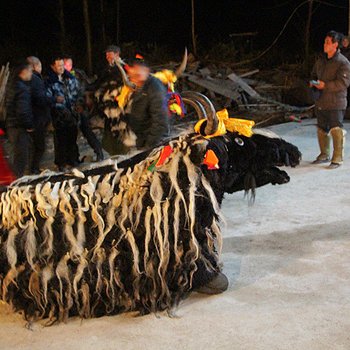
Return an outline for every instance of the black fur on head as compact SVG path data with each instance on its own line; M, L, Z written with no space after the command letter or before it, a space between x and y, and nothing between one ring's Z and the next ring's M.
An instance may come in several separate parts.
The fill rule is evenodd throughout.
M288 175L285 171L279 169L280 166L289 166L294 167L298 165L301 158L301 154L297 147L277 137L273 138L254 133L252 137L247 137L234 133L228 132L225 136L216 137L209 140L208 149L212 149L218 157L220 169L216 171L209 171L204 169L205 173L213 187L217 187L223 197L223 192L231 193L243 190L247 192L250 190L254 198L255 194L255 189L270 183L274 185L287 183L290 179Z

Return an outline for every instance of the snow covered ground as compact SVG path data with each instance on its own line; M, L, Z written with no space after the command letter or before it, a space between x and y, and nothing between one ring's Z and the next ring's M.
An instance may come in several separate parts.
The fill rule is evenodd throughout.
M290 184L276 187L267 186L258 190L254 206L249 206L242 193L227 196L223 204L223 212L227 219L227 227L223 230L224 238L223 256L224 270L230 280L229 290L222 295L210 297L194 294L181 304L177 312L178 318L169 318L166 314L136 317L132 314L88 320L71 319L68 323L46 328L37 323L32 331L25 330L21 316L11 314L4 305L0 306L0 349L80 349L84 350L133 349L233 349L292 350L350 349L350 157L350 147L347 147L344 167L330 171L324 166L312 166L310 162L318 152L313 121L307 120L301 124L293 123L276 126L271 129L299 147L303 153L303 161L300 167L288 170L291 176ZM350 132L350 123L346 127Z

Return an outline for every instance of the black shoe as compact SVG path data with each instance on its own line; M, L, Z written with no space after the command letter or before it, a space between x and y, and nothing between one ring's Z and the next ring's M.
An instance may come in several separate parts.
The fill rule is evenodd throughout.
M320 164L324 164L329 162L331 160L328 158L326 159L317 159L312 162L312 164L316 165Z
M338 163L334 163L332 162L328 167L328 169L336 169L340 167L342 165Z
M195 290L196 292L204 294L213 295L220 294L224 292L228 289L229 283L228 278L224 274L220 272L215 277L215 278L205 285Z

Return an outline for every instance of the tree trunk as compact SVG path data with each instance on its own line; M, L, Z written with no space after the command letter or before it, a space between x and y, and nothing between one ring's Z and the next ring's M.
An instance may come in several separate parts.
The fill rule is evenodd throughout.
M117 23L116 34L116 40L117 45L120 45L120 17L120 0L116 0L117 13L116 14Z
M91 34L91 30L89 12L88 0L83 0L83 1L84 24L86 37L87 60L87 66L88 74L91 75L92 73L92 55Z
M63 0L59 0L59 10L58 17L60 25L60 47L62 54L65 50L66 38L65 24L64 7L64 2Z
M309 0L308 14L305 32L305 68L307 71L309 67L310 53L310 39L311 25L313 10L313 4L314 0Z
M195 26L195 0L191 0L192 16L192 26L191 24L192 30L192 41L193 53L196 57L197 53L197 45L196 41Z
M100 4L101 18L101 30L103 46L105 49L106 45L106 34L105 17L104 4L104 0L100 0Z

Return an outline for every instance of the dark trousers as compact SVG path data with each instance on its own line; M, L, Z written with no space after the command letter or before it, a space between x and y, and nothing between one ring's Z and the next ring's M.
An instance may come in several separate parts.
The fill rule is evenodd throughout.
M31 133L33 147L31 163L31 169L29 169L33 172L37 172L40 168L40 163L45 151L46 147L46 126L44 125L40 125L35 128L35 132Z
M27 169L29 164L31 154L32 144L32 140L30 134L25 129L21 128L8 128L7 131L8 138L11 144L12 152L11 156L12 160L11 160L13 172L15 173L16 177L22 177Z
M321 110L316 108L315 112L317 119L317 126L321 129L327 133L333 128L338 127L342 128L343 127L343 123L345 112L344 110Z
M98 156L102 151L102 147L100 142L92 130L89 124L89 120L87 115L83 113L81 114L80 115L80 129L82 133L86 139L89 145L94 151Z
M68 126L70 127L58 128L54 129L54 137L55 159L55 164L60 167L67 165L75 166L79 161L79 152L77 142L77 137L78 133L77 126Z

